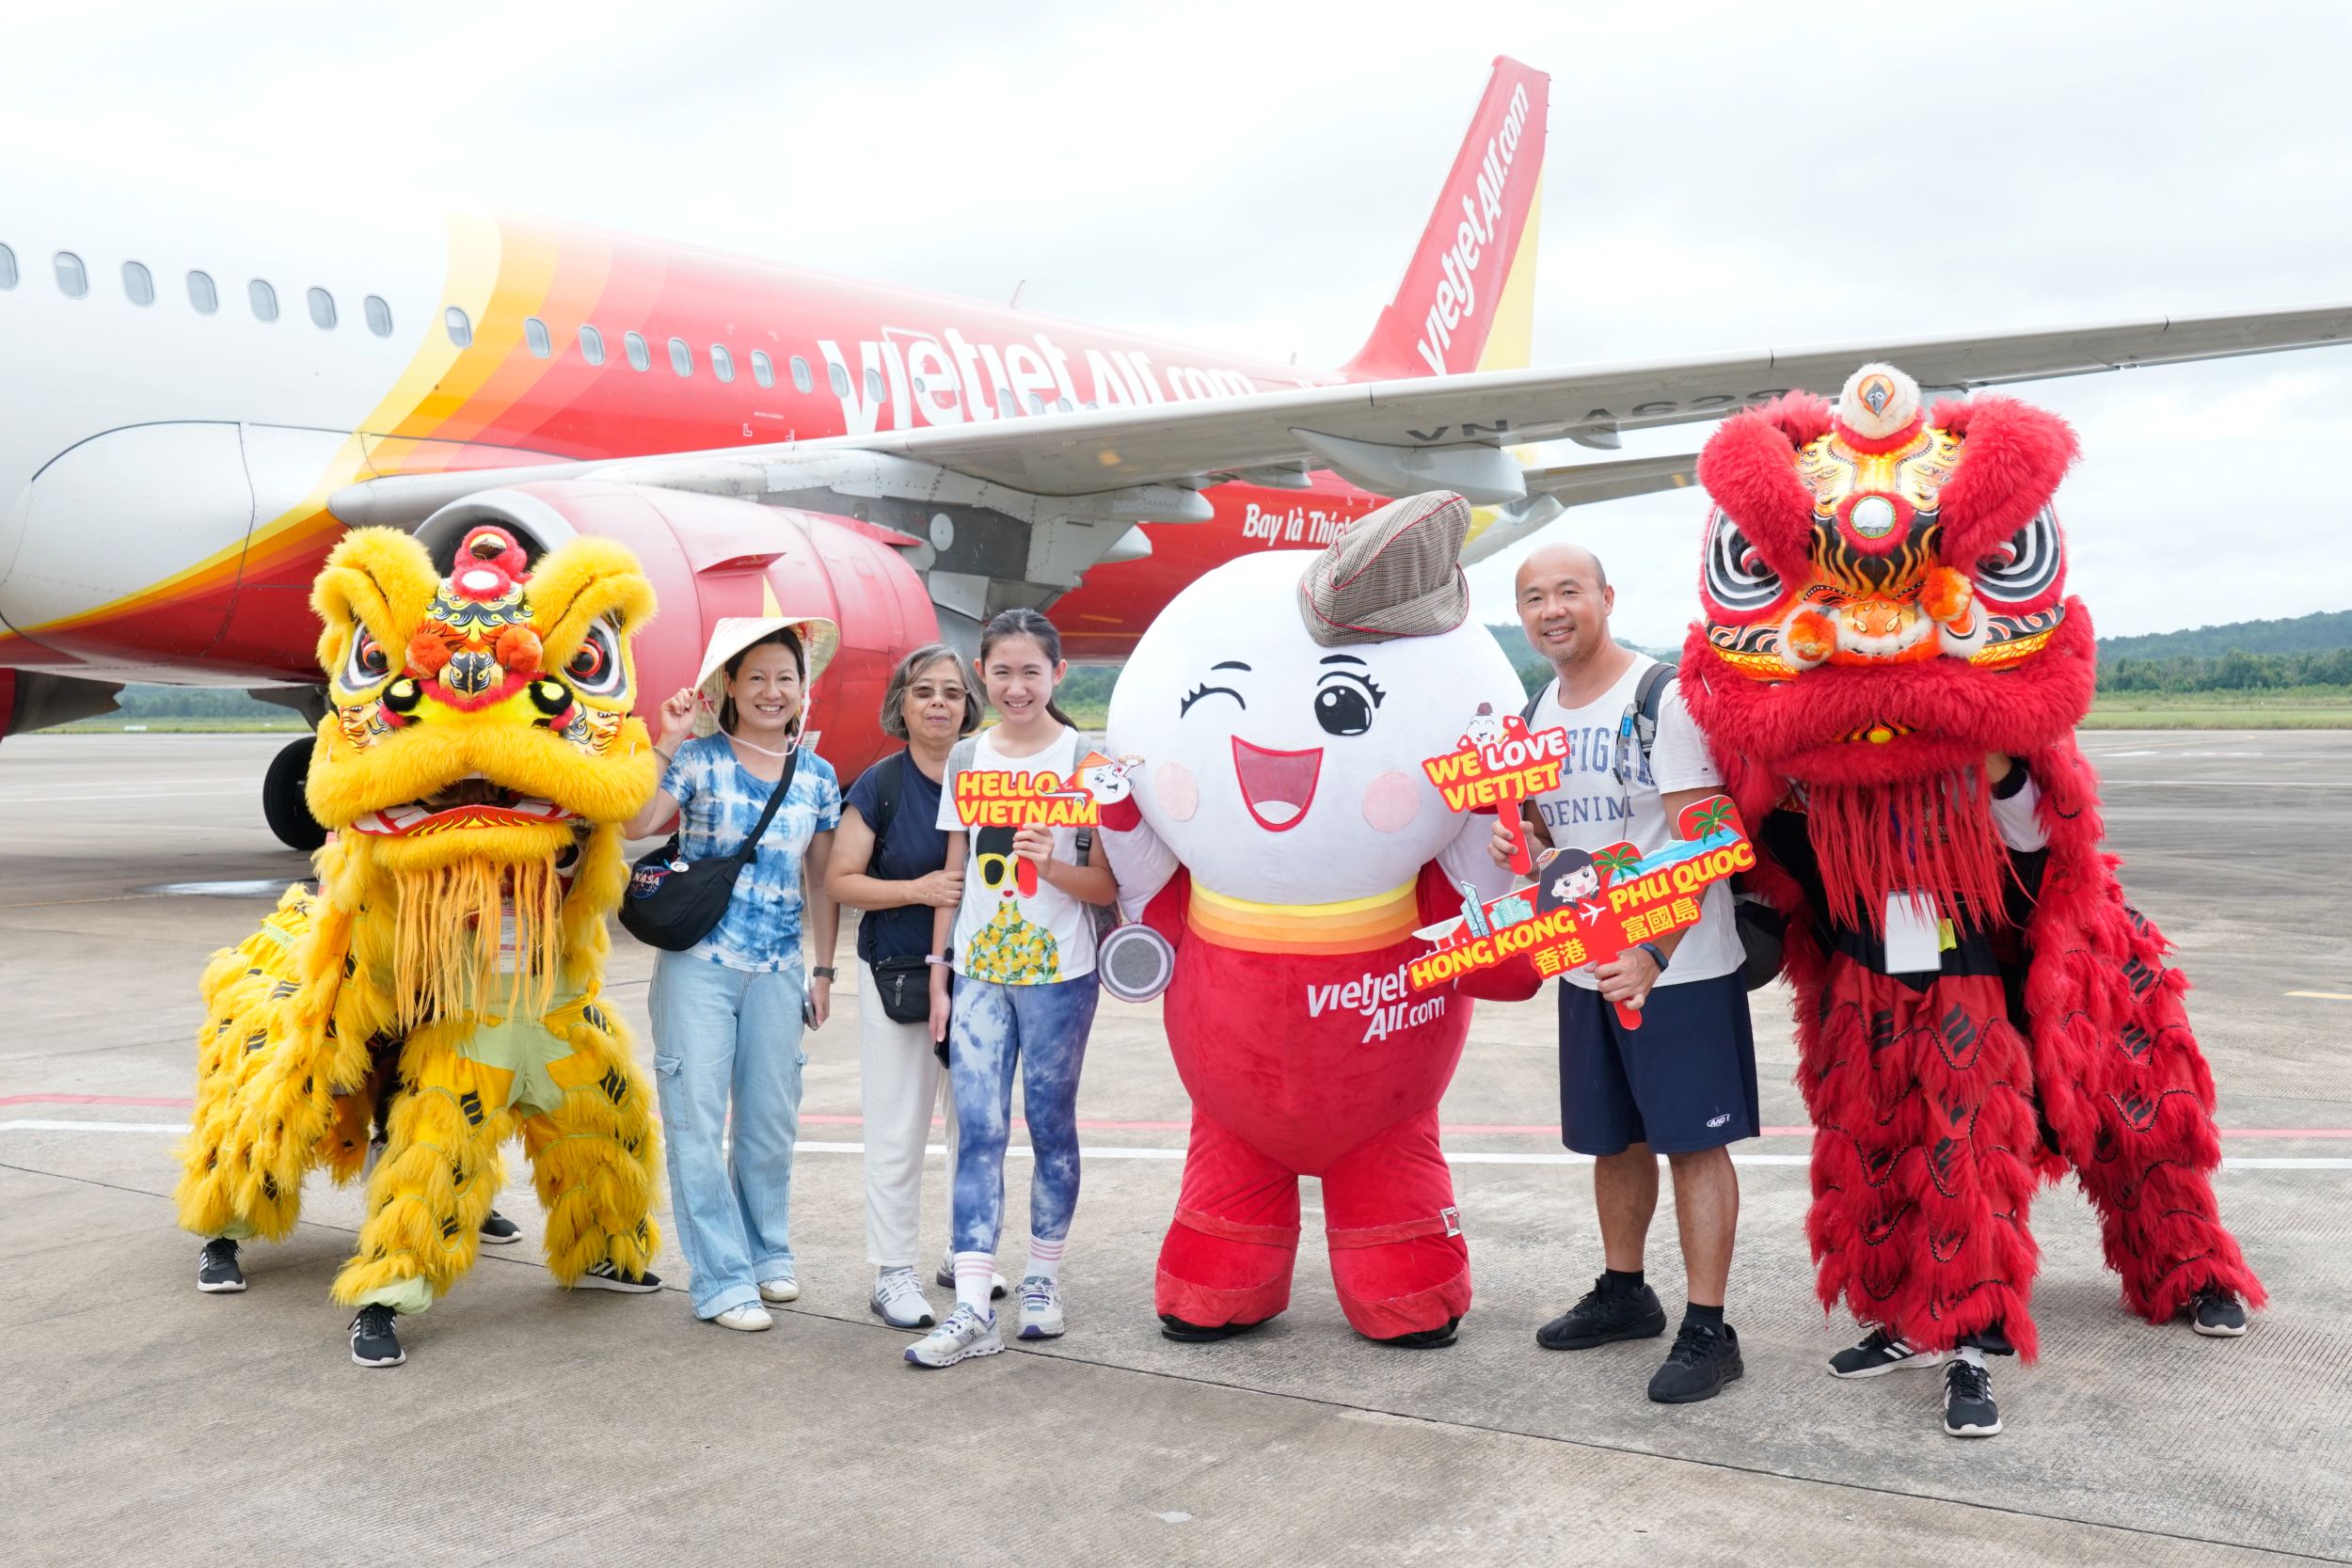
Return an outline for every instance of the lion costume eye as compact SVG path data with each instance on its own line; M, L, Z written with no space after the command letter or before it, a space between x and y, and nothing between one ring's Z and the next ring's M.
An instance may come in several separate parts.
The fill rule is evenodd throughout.
M621 694L624 685L624 668L620 657L617 633L609 623L600 621L591 625L580 644L564 663L564 675L576 690L584 696L611 698Z
M349 689L362 689L378 684L390 673L390 663L388 654L363 624L356 628L351 648L340 676L341 683Z
M1738 524L1719 507L1710 513L1704 562L1703 586L1709 601L1733 615L1749 615L1767 610L1780 599L1784 591L1781 578L1768 565Z
M1977 586L1982 594L2006 606L2036 606L2054 593L2063 567L2063 547L2054 510L2045 505L2010 540L1976 565Z

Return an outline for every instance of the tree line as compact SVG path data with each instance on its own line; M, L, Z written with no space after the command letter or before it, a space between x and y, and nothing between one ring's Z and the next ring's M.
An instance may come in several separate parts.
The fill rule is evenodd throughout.
M2287 653L2255 653L2241 648L2228 650L2216 657L2122 657L2101 661L2097 688L2103 691L2193 692L2215 691L2249 691L2314 686L2352 688L2352 646L2312 652Z

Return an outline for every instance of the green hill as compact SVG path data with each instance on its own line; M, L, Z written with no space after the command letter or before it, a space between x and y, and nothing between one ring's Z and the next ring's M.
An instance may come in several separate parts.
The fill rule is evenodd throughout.
M2102 664L2124 658L2156 659L2177 657L2215 658L2234 651L2261 655L2325 653L2352 646L2352 610L2320 612L2286 619L2247 621L2165 633L2099 639L2097 646Z

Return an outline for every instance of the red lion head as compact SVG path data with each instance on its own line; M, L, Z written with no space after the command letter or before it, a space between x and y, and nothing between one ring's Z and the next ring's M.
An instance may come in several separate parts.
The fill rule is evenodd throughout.
M2069 732L2089 707L2096 673L2090 627L2079 601L2063 598L2065 549L2051 499L2077 449L2064 421L2006 397L1989 394L1922 409L1916 383L1890 366L1867 365L1851 377L1836 405L1802 391L1730 419L1706 445L1696 470L1714 505L1708 521L1700 582L1704 619L1692 628L1682 667L1692 707L1721 751L1783 777L1821 783L1886 783L1974 765L1990 750L2026 755Z

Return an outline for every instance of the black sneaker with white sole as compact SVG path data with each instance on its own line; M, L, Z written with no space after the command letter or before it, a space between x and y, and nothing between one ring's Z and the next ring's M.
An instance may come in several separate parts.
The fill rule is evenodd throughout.
M247 1286L238 1260L238 1243L227 1238L215 1238L206 1243L200 1252L197 1281L199 1291L206 1293L233 1293L246 1291Z
M370 1305L359 1309L349 1328L351 1354L354 1363L366 1368L382 1368L397 1366L405 1362L405 1356L397 1338L394 1325L396 1315L391 1307L381 1305Z
M2208 1287L2198 1291L2190 1302L2191 1325L2198 1335L2209 1337L2239 1337L2248 1333L2249 1316L2243 1303L2232 1292L2219 1287Z
M1942 1365L1950 1358L1950 1352L1923 1352L1882 1328L1874 1328L1861 1342L1838 1353L1829 1360L1831 1374L1843 1379L1866 1378L1906 1368L1922 1369Z
M1685 1320L1666 1358L1648 1383L1647 1397L1655 1402L1673 1403L1695 1402L1710 1398L1744 1374L1736 1331L1728 1324L1718 1326Z
M523 1232L519 1225L492 1209L479 1227L479 1239L483 1244L493 1245L511 1244L521 1240Z
M1990 1437L2004 1430L1993 1394L1989 1369L1963 1355L1952 1360L1946 1368L1944 1431L1956 1437Z
M1594 1288L1567 1310L1541 1326L1536 1333L1537 1343L1545 1349L1566 1351L1589 1348L1608 1343L1661 1336L1665 1330L1666 1317L1657 1294L1647 1284L1629 1290L1613 1287L1605 1275L1597 1278Z
M609 1259L591 1267L580 1275L575 1287L580 1289L598 1289L631 1293L647 1293L659 1291L661 1287L660 1277L649 1271L641 1275L624 1275Z

